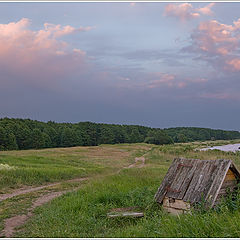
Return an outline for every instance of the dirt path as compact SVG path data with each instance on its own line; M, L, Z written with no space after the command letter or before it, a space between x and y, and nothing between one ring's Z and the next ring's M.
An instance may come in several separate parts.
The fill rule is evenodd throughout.
M139 157L137 157L135 158L135 162L132 164L124 168L134 168L132 167L142 168L145 164L145 157L143 156ZM138 162L141 162L141 164L137 166Z
M75 178L77 179L72 179L64 181L52 183L52 184L45 185L37 187L28 187L16 189L14 192L5 194L1 194L0 197L0 201L2 201L11 198L21 195L36 191L37 191L50 187L56 186L62 184L60 183L74 182L78 182L83 181L89 179L87 178Z
M137 167L135 168L142 168L145 164L145 156L144 158L145 153L144 155L140 157L136 157L135 160L135 162L134 163L120 169L120 171L119 169L117 173L119 174L121 170L131 168ZM139 161L140 162L142 163L139 165L137 165Z
M55 198L56 198L69 191L62 191L60 192L54 192L40 196L38 199L34 201L31 207L27 209L27 214L14 216L5 220L4 224L4 228L1 234L2 235L8 238L12 237L12 236L16 231L15 229L20 226L24 224L32 215L33 217L33 211L35 208L40 206L50 201Z

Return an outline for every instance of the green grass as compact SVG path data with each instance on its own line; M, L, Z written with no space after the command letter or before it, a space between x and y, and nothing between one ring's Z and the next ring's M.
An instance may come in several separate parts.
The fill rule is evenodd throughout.
M196 237L200 238L207 237L240 237L240 215L239 208L233 209L225 202L218 211L213 210L182 215L177 217L165 213L159 205L154 202L153 198L174 157L180 157L206 159L216 159L221 158L232 159L236 165L240 166L239 154L216 151L201 152L194 150L207 144L201 143L192 143L158 146L142 144L103 145L99 147L77 148L57 149L31 152L31 162L26 155L26 151L18 154L28 161L34 166L34 156L44 156L35 165L48 167L49 172L57 166L69 165L67 169L63 167L67 175L71 169L85 167L90 178L78 191L66 194L35 210L35 215L22 227L20 232L16 233L15 237L53 237L58 238L70 237L74 238L79 237L117 237L135 238L146 237ZM129 207L138 206L145 214L144 218L135 219L127 218L110 219L105 216L112 208ZM146 164L143 168L122 169L118 175L117 170L133 162L135 157L145 154ZM99 174L93 174L85 164L90 164L94 167L101 165L102 169ZM5 158L5 160L18 153L5 152L1 154L11 155ZM10 164L9 160L4 163ZM50 161L53 157L54 161Z
M139 150L134 146L124 145L124 144L117 147L110 145L95 147L83 147L61 148L42 150L9 151L0 152L0 164L4 164L4 166L10 166L10 169L1 169L0 180L0 193L5 192L11 188L18 188L24 185L41 185L49 182L53 182L80 177L92 176L110 173L134 161L134 157ZM141 146L140 144L139 148L146 148L146 146Z
M120 176L110 176L100 180L94 181L87 185L82 189L75 193L68 194L58 199L56 199L48 206L42 207L37 210L37 214L24 228L24 232L16 235L18 237L53 237L57 238L64 237L89 237L113 237L117 238L124 237L128 238L137 237L167 237L239 237L240 215L239 211L230 211L226 210L221 212L211 211L203 213L186 214L178 217L167 214L157 204L153 202L153 196L158 186L160 178L157 171L154 174L150 169L142 171L139 178L140 170L133 169L125 170ZM105 214L113 208L122 207L128 207L130 206L137 206L144 211L145 217L141 219L108 219Z

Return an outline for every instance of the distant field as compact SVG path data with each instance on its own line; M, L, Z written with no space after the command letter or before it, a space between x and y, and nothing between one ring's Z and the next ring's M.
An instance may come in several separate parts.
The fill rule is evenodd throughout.
M1 169L0 182L1 193L11 192L20 187L39 186L62 181L60 185L49 188L47 192L53 192L78 189L73 192L69 192L53 200L49 203L36 208L33 215L23 226L19 226L13 237L111 237L240 237L240 212L231 210L226 206L218 211L210 211L206 213L198 213L191 215L183 215L179 217L170 216L162 211L160 207L153 202L154 195L173 159L179 156L188 158L209 159L216 159L220 158L231 159L240 169L240 153L225 153L218 151L209 151L205 152L195 151L195 149L212 145L235 143L240 142L240 140L233 141L200 142L159 146L144 144L131 144L103 145L96 147L82 147L35 150L0 152L0 164L8 165L9 169ZM8 199L0 202L0 230L4 228L4 221L12 216L25 214L32 202L45 194L45 189ZM109 219L105 216L110 209L130 206L137 206L145 213L145 217L141 219ZM133 164L135 157L145 156L145 165L140 167L138 163L129 168L126 167ZM64 182L65 180L80 177L89 177L82 183L76 183Z
M149 148L147 145L128 145L123 144L121 145L106 145L94 147L82 147L62 148L58 148L39 150L6 151L0 151L0 193L5 192L10 188L18 188L24 185L39 185L56 181L101 174L114 171L134 161L135 154Z

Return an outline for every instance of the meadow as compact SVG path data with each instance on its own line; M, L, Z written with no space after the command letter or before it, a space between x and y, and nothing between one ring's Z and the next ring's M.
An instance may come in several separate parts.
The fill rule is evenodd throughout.
M216 150L203 152L196 150L202 147L232 143L240 143L239 139L231 141L197 142L190 143L166 145L159 146L147 144L127 144L105 145L90 147L57 148L53 149L12 151L4 151L0 153L0 166L6 166L1 168L0 183L1 193L10 193L20 188L33 187L59 182L58 185L14 197L0 202L0 231L4 229L4 222L13 216L26 214L27 210L38 197L48 193L68 190L68 192L53 200L34 209L33 214L23 225L17 227L12 237L53 237L57 238L64 237L127 237L202 237L240 237L240 201L225 200L217 210L199 211L179 216L172 216L164 212L160 206L154 202L154 195L174 157L206 159L231 159L240 169L240 154L223 152ZM120 218L112 219L106 217L108 212L114 208L130 207L135 205L144 213L144 217L136 219L130 218ZM135 162L135 158L145 155L145 163L142 167L138 162L132 167L128 167ZM66 180L83 177L86 179L81 182L70 182Z

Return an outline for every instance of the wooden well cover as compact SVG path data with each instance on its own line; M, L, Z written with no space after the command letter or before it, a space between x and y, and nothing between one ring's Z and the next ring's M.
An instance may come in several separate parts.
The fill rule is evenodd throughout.
M164 179L155 196L156 201L160 203L162 202L164 197L179 199L192 204L193 203L199 202L202 200L206 200L211 208L213 206L219 191L229 168L233 166L236 173L240 176L240 175L230 160L226 160L222 159L218 160L208 160L190 159L176 158L173 162L168 171Z

